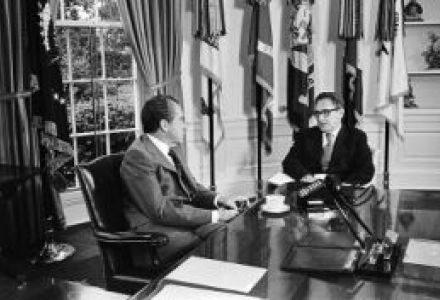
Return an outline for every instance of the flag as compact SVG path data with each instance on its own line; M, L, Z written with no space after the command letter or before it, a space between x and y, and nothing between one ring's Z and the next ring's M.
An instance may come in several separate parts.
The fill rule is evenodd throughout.
M272 42L272 32L270 19L269 4L270 0L248 0L252 6L251 27L249 45L249 56L255 68L256 88L256 93L257 101L261 101L262 112L263 143L266 153L270 154L272 150L273 120L273 65Z
M341 0L340 5L339 32L339 38L346 40L344 60L343 79L343 94L345 114L343 122L350 128L355 127L356 123L360 121L363 113L363 103L362 99L363 95L362 88L362 72L358 65L358 44L357 42L363 35L362 0Z
M391 4L385 5L387 9L393 9L393 29L378 30L377 36L382 39L380 42L380 72L378 102L376 108L377 113L385 117L395 130L398 136L402 139L404 134L403 123L403 98L409 92L408 77L406 67L403 40L403 24L402 3L400 0L396 0L395 5ZM391 17L389 16L383 17L382 15L378 22L388 21ZM382 9L382 5L379 7Z
M356 123L360 122L363 114L363 103L362 99L363 95L362 80L362 71L357 65L358 51L357 47L358 47L356 40L350 39L352 40L347 40L346 44L344 62L345 69L344 72L343 89L344 107L345 111L344 120L344 124L351 128L355 127Z
M287 105L288 115L288 119L291 125L296 129L309 127L309 119L313 110L314 98L313 73L314 69L313 60L313 54L311 42L311 24L312 20L311 12L310 1L292 1L290 4L290 23L289 27L290 35L290 46L291 50L290 57L290 62L288 65L288 89L287 94L288 100Z
M363 20L362 16L363 4L363 0L340 0L340 7L339 28L338 33L340 38L347 39L358 39L363 36Z
M224 20L224 13L223 0L198 0L193 2L196 27L195 37L201 40L200 49L201 87L201 108L202 115L207 116L210 114L208 101L210 92L213 100L214 137L213 141L215 149L224 138L224 125L221 118L222 77L221 49L220 36L224 36L226 32ZM202 124L202 140L209 144L209 117L204 117ZM208 85L211 79L212 86Z
M219 48L215 48L207 43L200 43L200 62L202 82L201 90L202 100L202 115L209 116L208 98L210 92L212 93L214 126L214 139L213 141L215 149L219 145L224 138L224 133L225 131L223 122L221 117L222 87L221 49L221 45L219 42ZM209 143L209 117L203 117L202 134L203 140L207 143ZM211 80L213 86L208 86L209 79ZM211 91L207 90L211 87Z
M193 0L194 23L195 33L194 32L195 37L205 42L214 47L218 48L220 36L226 35L224 15L224 7L223 0Z

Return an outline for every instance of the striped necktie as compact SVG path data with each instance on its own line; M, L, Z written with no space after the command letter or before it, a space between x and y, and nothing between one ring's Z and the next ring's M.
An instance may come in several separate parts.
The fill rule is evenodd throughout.
M333 135L330 133L325 133L325 134L327 141L326 145L323 146L323 151L321 159L321 163L322 169L325 173L327 171L331 160L331 157L334 144Z
M176 169L178 180L179 183L183 191L187 196L189 199L191 194L188 188L188 179L184 170L181 160L173 149L170 149L168 154L172 159L174 163Z

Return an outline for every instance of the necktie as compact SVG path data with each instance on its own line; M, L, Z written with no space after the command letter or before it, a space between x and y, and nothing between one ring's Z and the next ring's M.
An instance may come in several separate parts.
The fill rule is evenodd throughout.
M323 147L323 153L321 159L321 165L324 172L328 169L331 158L334 143L333 139L333 135L330 133L326 133L325 135L327 140L327 144Z
M189 197L190 197L190 193L188 189L187 183L187 179L186 174L183 170L183 166L181 161L174 150L170 149L168 154L172 159L174 163L176 169L178 180L179 183L184 193Z

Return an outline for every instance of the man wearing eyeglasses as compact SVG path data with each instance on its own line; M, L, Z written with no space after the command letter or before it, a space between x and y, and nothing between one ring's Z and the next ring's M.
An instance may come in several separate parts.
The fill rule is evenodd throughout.
M334 93L325 92L318 95L315 101L315 108L313 113L317 121L317 126L311 128L303 129L297 132L294 137L294 143L289 152L282 162L283 172L294 178L295 180L306 183L310 183L316 180L318 174L331 174L338 177L340 181L352 184L366 184L371 180L374 174L374 166L372 160L372 154L367 142L367 135L361 130L356 128L350 129L342 124L342 119L344 114L344 110L342 101L336 97Z

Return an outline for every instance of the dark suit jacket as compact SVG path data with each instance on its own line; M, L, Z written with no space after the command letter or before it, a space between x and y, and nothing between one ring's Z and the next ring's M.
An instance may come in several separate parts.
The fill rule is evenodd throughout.
M374 168L371 151L368 145L366 134L362 131L356 128L350 129L342 127L335 141L331 159L327 172L323 172L321 165L321 157L323 152L322 139L322 133L318 126L313 128L304 129L295 134L294 143L289 152L282 162L283 172L298 180L307 174L314 174L325 173L338 175L340 179L344 182L355 184L364 184L369 182L372 178L374 174Z
M189 195L184 191L174 166L160 151L152 142L146 134L134 141L125 154L120 170L122 178L129 192L129 196L125 200L125 213L133 231L159 231L167 234L170 239L170 245L161 250L162 258L167 259L174 255L181 250L188 247L197 242L199 237L198 232L200 226L210 224L212 216L212 209L215 209L214 202L216 194L197 183L185 164L183 163L184 171L188 179L186 185Z

